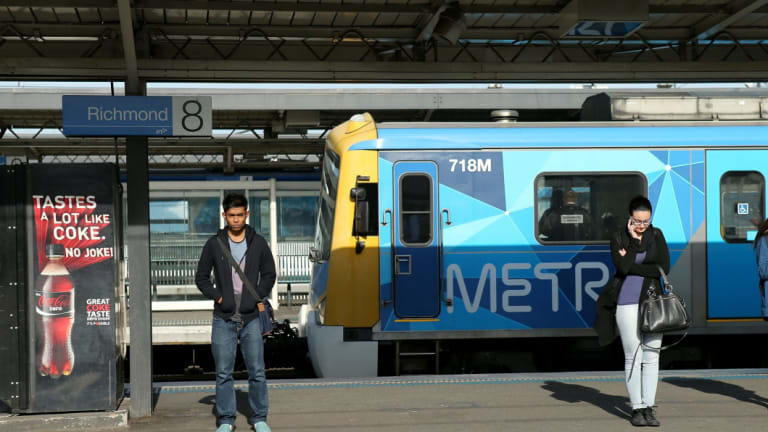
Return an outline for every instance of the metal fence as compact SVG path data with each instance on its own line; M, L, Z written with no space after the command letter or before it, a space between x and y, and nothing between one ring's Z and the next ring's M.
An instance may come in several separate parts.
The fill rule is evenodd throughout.
M310 283L311 263L309 260L309 250L313 243L310 241L286 241L284 242L278 242L278 282L285 283Z
M161 236L153 235L150 245L150 280L154 291L158 294L169 294L168 289L184 290L188 287L195 288L194 276L203 246L210 235Z
M203 247L210 235L186 235L152 235L151 246L150 279L154 294L158 296L191 295L198 294L194 279L198 261ZM278 260L277 264L278 278L278 283L308 283L310 278L310 263L308 256L312 241L286 241L278 243L277 248Z

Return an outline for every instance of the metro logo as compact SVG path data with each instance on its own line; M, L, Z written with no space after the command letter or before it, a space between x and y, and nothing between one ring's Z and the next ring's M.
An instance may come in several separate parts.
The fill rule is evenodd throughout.
M531 294L532 285L530 280L523 278L512 278L510 272L517 270L531 270L531 263L505 263L501 269L501 283L507 288L502 290L500 302L497 284L497 267L491 263L486 263L482 267L474 297L470 297L460 266L456 264L449 265L446 270L447 290L447 297L452 300L454 296L455 285L457 285L465 306L467 313L476 313L483 297L486 285L488 284L490 312L495 313L500 305L503 311L509 313L526 313L534 311L531 305L510 304L512 297L525 297ZM609 281L610 269L602 262L577 262L574 269L575 305L576 311L581 311L583 307L583 299L584 295L596 302L599 295L594 289L602 287ZM573 268L573 264L566 262L543 262L536 265L532 270L538 280L551 280L552 297L551 312L559 312L560 275L544 271L547 270L563 270ZM584 270L600 270L601 276L599 280L584 281ZM446 309L449 314L454 312L454 304L450 302Z

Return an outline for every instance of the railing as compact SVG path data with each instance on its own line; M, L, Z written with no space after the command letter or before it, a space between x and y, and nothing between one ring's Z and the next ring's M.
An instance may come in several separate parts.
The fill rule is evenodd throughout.
M200 236L166 237L158 239L152 239L150 249L150 274L151 282L154 287L163 286L195 286L194 277L202 249L209 236L198 235Z
M311 262L309 260L309 250L313 243L310 241L287 241L278 243L278 282L283 283L310 283Z
M167 235L161 237L154 234L151 244L150 279L155 297L174 296L195 296L199 295L194 279L198 261L203 247L210 235ZM308 258L309 249L313 242L307 241L286 241L278 243L278 283L287 284L308 283L310 279L310 272L311 264Z

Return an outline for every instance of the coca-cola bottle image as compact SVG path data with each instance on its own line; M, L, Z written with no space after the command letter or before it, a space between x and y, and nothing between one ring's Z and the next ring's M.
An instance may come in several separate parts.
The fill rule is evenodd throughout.
M67 376L71 374L75 360L71 342L71 332L74 320L74 286L69 272L63 262L64 254L64 246L57 244L46 245L46 255L48 261L37 280L35 292L36 298L37 331L38 343L38 371L40 375L56 379L63 375Z

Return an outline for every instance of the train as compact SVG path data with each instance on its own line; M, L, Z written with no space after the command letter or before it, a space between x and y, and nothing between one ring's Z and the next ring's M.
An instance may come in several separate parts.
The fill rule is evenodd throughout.
M759 222L765 219L766 177L768 173L768 123L762 110L747 118L733 110L719 116L704 112L702 106L739 107L739 100L698 101L689 117L673 111L682 98L670 96L639 101L640 107L670 110L653 117L641 113L618 119L616 108L629 106L616 98L602 111L615 113L578 122L542 123L377 123L369 113L357 114L330 132L324 151L316 235L310 254L312 265L309 301L299 313L300 334L306 335L313 367L319 377L377 376L384 365L408 355L440 358L440 341L542 338L591 338L597 298L614 273L609 247L609 237L627 224L627 202L636 195L648 196L653 205L652 224L663 231L669 246L671 261L670 279L692 315L691 335L765 334L752 241ZM409 352L404 347L417 340L425 347Z

